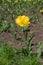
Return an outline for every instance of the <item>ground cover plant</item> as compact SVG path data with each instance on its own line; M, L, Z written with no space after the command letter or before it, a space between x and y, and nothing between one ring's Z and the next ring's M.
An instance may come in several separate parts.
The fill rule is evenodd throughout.
M40 62L41 58L42 55L42 59L43 59L43 55L43 51L41 50L43 46L43 4L43 0L0 0L0 65L43 65L43 61L43 60L42 61L42 62ZM39 35L40 36L42 36L42 40L40 42L41 37L40 38L37 36ZM37 37L36 36L37 39L35 40L34 41L35 33ZM10 36L8 35L13 36L12 38L10 37L6 39L6 37ZM34 26L34 31L31 32L31 28L32 29L32 31ZM40 31L37 30L37 26L39 26L39 28L38 28ZM19 47L18 44L20 43L21 44ZM39 41L38 43L37 41L38 39L39 38ZM16 43L16 49L15 47L14 43L15 45ZM36 50L34 47L35 44ZM40 32L42 35L39 34ZM13 39L14 41L15 42L12 41ZM5 41L4 39L5 36ZM42 29L42 33L41 31ZM7 39L7 43L6 41ZM9 41L10 39L10 43ZM36 33L37 31L37 34ZM18 46L18 49L17 47ZM35 50L37 51L34 51Z

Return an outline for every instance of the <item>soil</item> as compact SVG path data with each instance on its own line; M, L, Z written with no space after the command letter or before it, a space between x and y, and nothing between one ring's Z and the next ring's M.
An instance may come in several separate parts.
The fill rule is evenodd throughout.
M34 46L33 50L36 51L36 46L38 43L39 42L43 42L43 26L40 26L42 25L38 22L34 23L33 22L30 26L30 32L29 32L31 35L34 34L34 36L32 40L32 42L34 45ZM23 44L19 41L15 42L13 33L11 32L7 32L9 31L5 32L2 32L4 33L0 32L0 42L4 41L5 42L12 45L13 46L17 48L22 48ZM41 63L43 64L43 58L41 59ZM43 47L42 49L42 56L43 57Z

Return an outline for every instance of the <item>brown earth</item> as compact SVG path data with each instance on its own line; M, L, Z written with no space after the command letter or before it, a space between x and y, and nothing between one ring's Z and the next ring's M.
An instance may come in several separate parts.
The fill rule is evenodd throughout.
M32 41L35 45L36 44L39 42L43 42L43 26L40 26L42 25L38 22L36 23L34 23L30 25L30 32L28 33L33 34L34 34L34 37ZM15 42L14 44L15 40L14 42L14 37L12 32L0 32L0 41L4 41L13 45L13 44L16 45ZM20 46L18 44L20 44L19 42L17 45Z

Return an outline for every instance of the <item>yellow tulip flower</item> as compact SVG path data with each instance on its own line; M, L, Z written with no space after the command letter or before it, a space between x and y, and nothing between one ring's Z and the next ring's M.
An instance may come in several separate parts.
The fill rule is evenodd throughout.
M28 16L22 15L24 16L18 16L16 19L16 24L22 27L27 26L31 25L30 24L30 18Z

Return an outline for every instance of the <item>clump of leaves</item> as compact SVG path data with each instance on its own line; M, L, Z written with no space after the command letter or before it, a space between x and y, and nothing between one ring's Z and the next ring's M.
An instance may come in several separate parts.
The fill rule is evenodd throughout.
M1 21L0 24L0 31L2 32L7 31L10 27L10 25L8 21Z
M14 63L15 53L16 51L10 46L4 43L0 45L0 65L10 65Z

